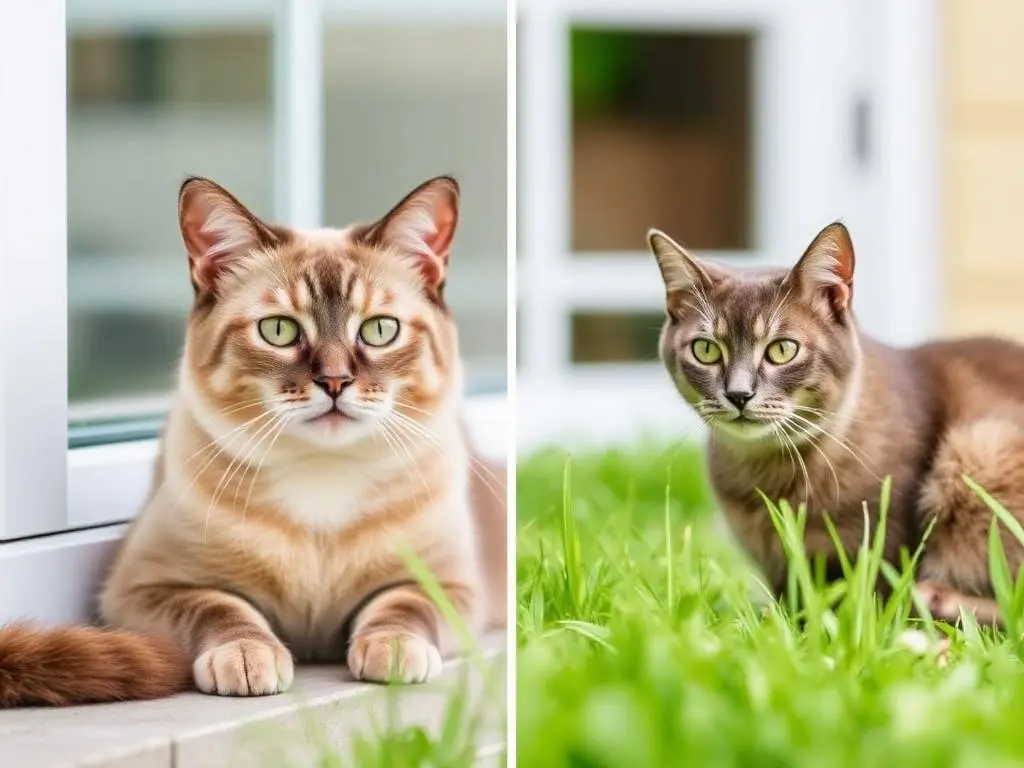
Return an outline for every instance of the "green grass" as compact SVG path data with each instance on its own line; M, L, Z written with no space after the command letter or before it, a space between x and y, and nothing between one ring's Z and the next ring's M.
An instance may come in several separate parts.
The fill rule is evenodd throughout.
M910 552L899 570L880 562L881 530L865 542L842 582L825 588L799 545L801 515L786 507L768 507L787 543L791 566L789 593L780 604L768 598L744 560L714 526L713 502L703 480L702 459L698 449L651 446L569 458L553 449L518 464L517 756L519 765L616 767L669 766L946 766L1021 765L1024 761L1024 667L1021 663L1020 624L1011 618L1005 637L966 619L960 629L912 617ZM1013 582L996 534L990 557L1003 610L1020 617L1024 611L1024 581ZM869 588L879 573L894 586L892 598L880 605ZM993 510L1015 536L1024 533L993 500ZM948 653L940 655L936 647L944 637L952 638Z

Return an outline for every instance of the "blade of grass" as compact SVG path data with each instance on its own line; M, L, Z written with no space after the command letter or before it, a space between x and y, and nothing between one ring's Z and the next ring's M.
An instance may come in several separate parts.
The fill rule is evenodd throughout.
M1014 583L1010 573L1009 564L1005 554L999 529L999 520L994 518L991 523L989 533L989 561L990 577L995 598L999 605L1007 635L1017 641L1021 640L1018 628L1018 617L1015 612L1014 599Z
M672 546L673 542L672 535L670 497L670 483L667 482L665 488L665 502L664 517L665 539L666 574L666 589L668 610L671 612L675 607L674 588Z
M581 593L581 555L580 544L572 508L571 463L566 459L563 476L562 517L562 539L564 559L566 587L576 615L580 616L582 612L583 597Z
M963 479L968 488L984 502L989 509L1007 528L1020 544L1024 547L1024 528L1003 505L986 490L967 475L962 475Z

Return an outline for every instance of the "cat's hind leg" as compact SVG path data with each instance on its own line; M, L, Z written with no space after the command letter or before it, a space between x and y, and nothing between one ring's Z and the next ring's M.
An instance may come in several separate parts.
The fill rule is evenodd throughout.
M1013 420L1007 416L989 417L953 425L942 439L929 474L922 486L918 508L922 531L934 521L934 526L924 548L918 574L919 580L944 585L945 594L958 593L965 597L986 598L993 595L989 567L989 532L994 516L987 506L965 483L964 476L968 476L995 498L1017 519L1024 522L1024 420ZM1002 544L1012 574L1016 575L1024 562L1024 547L1004 526L1000 526Z
M950 624L956 624L964 613L972 613L979 624L1002 626L1002 621L999 607L995 599L964 594L953 588L934 581L919 581L914 588L914 593L927 608L932 617Z
M202 692L227 696L252 696L278 693L288 689L293 679L293 660L289 651L275 635L265 617L251 604L239 596L216 589L169 584L127 585L118 582L108 586L100 599L104 617L110 624L172 641L192 658L194 682Z

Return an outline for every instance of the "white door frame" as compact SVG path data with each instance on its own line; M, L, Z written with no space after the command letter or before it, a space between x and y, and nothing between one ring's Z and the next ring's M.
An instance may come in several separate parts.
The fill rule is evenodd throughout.
M615 442L645 433L664 436L700 433L695 421L679 400L659 364L570 366L570 314L578 308L660 311L663 294L653 261L633 253L578 257L570 252L570 142L568 29L572 23L630 28L679 28L754 32L755 166L754 251L741 254L714 252L709 257L733 263L789 263L826 222L840 217L851 226L859 250L857 306L866 329L895 342L915 342L937 330L935 268L927 278L926 259L934 257L935 207L935 7L925 0L900 3L829 0L814 4L785 0L742 0L728 3L655 0L618 4L563 0L520 1L519 125L522 132L519 156L519 338L523 350L519 357L517 434L521 451L553 440ZM867 97L871 147L866 163L853 154L852 115L856 95Z

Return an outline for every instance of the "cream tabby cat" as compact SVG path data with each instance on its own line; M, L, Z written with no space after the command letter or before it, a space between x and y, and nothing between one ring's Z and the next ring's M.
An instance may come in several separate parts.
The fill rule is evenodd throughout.
M101 616L110 629L75 627L42 631L21 625L0 629L0 706L156 697L194 685L204 692L223 695L269 695L289 689L296 660L344 660L358 679L424 681L439 672L443 655L457 649L449 626L406 568L408 549L430 568L466 623L474 630L504 621L506 579L503 469L484 467L469 445L460 421L461 372L456 329L442 296L458 216L459 188L452 178L440 177L422 184L375 224L305 232L266 224L215 182L193 177L180 190L179 218L195 293L175 397L148 501L123 543L100 595Z
M859 330L852 308L855 256L848 230L838 222L823 229L792 269L731 269L695 258L662 232L651 230L648 239L665 283L668 316L661 336L661 356L680 394L710 426L709 467L715 493L730 528L778 592L786 583L786 557L758 491L771 498L809 505L805 544L811 554L826 557L831 575L839 575L837 559L822 513L831 515L847 553L853 554L863 537L865 501L874 527L883 476L893 476L885 555L896 565L900 547L916 550L928 525L935 523L920 563L918 591L936 616L955 621L961 608L974 609L985 622L997 619L988 566L988 532L993 516L962 481L965 473L999 498L1018 519L1024 520L1024 347L1007 341L984 338L937 342L903 350L884 345ZM1024 548L1004 530L1003 542L1013 573L1024 564Z

